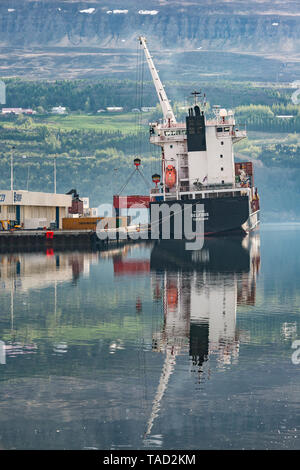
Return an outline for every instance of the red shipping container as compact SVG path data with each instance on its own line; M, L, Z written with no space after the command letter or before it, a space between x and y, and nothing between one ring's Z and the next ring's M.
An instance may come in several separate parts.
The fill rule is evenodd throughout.
M149 208L150 196L130 195L132 196L122 196L114 195L113 200L113 204L114 208L129 208L133 206L135 207L144 208Z

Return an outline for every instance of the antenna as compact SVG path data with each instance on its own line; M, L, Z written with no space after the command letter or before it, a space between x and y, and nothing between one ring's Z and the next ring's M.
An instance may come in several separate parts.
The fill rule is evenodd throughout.
M205 108L206 104L206 95L204 92L203 96L201 91L196 91L196 90L190 94L194 96L194 105L195 107L198 103L197 104L198 99L196 98L200 97L200 106L201 108Z
M202 93L197 91L195 91L190 94L194 96L194 104L197 105L197 98L199 95L200 97Z

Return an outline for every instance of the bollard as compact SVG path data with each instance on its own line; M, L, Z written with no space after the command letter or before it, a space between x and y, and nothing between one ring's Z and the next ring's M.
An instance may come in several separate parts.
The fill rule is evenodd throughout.
M54 235L54 232L52 231L47 231L46 234L46 239L53 239Z

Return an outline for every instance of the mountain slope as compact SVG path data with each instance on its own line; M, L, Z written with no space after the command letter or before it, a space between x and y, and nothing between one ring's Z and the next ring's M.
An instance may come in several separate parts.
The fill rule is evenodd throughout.
M106 7L102 2L31 1L25 0L8 1L2 0L0 7L0 45L5 46L57 46L74 47L79 46L116 47L127 47L135 44L137 34L143 32L150 38L152 43L173 48L212 47L227 50L276 52L298 52L300 43L299 35L300 15L299 3L291 1L283 2L245 1L216 1L178 2L174 1L162 2L153 2L119 1L112 7L109 1Z

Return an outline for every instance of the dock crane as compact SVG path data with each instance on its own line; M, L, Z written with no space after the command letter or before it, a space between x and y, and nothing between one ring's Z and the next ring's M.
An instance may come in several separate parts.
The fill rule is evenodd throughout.
M163 114L164 121L168 124L168 128L172 126L172 124L176 124L176 119L173 111L165 91L153 62L146 43L146 39L144 36L140 36L139 39L140 45L143 47L145 55L152 77L156 90L162 110Z

